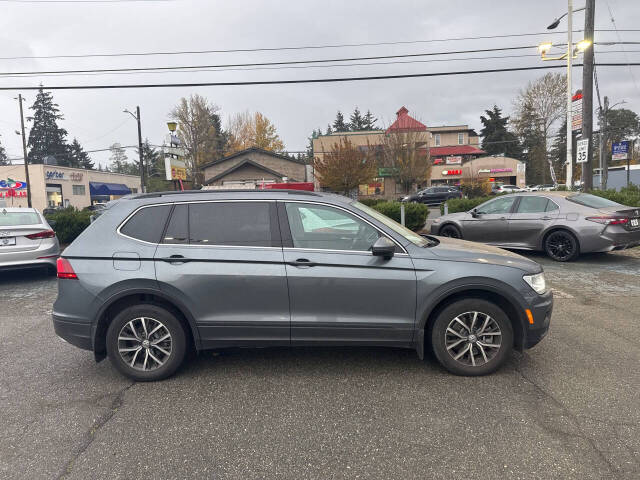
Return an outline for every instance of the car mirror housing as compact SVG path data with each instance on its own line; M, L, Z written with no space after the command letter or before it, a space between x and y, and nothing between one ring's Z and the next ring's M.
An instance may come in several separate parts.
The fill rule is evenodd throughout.
M394 256L396 245L389 238L385 237L379 237L376 241L371 248L373 256L381 256L385 258L390 258Z
M479 212L475 208L471 210L470 213L471 214L473 218L477 218L479 214Z

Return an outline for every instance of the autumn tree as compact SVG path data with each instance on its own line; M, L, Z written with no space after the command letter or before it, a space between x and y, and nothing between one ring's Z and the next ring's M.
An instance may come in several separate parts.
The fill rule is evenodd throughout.
M228 149L230 153L240 151L248 148L255 147L265 150L277 152L282 152L285 147L277 132L276 128L266 116L259 112L251 113L247 111L238 113L231 117L228 127Z
M514 130L521 137L522 132L538 131L542 135L544 155L528 156L528 168L541 172L541 183L549 183L549 155L548 151L551 134L558 121L566 115L566 95L567 85L565 76L558 73L548 73L533 82L529 82L526 88L520 91L518 96L514 102L515 113L513 117ZM537 162L536 166L532 162Z
M377 163L373 156L355 147L349 139L341 138L338 143L333 144L330 151L315 159L314 164L315 174L322 185L327 187L331 190L346 195L350 195L357 190L359 185L371 182L377 173Z
M177 134L182 147L186 149L188 155L185 159L189 173L194 180L194 184L201 184L203 180L200 168L203 164L221 157L225 154L227 137L222 128L219 113L220 108L203 96L195 94L188 98L182 97L178 104L170 113L170 118L178 123L178 129Z
M384 167L388 168L395 181L403 187L403 191L408 192L412 189L413 185L423 183L429 179L431 168L431 164L428 147L428 133L424 131L399 131L388 133L382 137L382 163Z

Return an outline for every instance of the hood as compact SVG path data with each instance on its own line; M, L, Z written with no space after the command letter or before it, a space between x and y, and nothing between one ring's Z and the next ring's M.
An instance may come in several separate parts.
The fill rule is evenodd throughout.
M444 260L479 263L506 266L520 269L528 273L537 273L542 271L542 267L536 262L515 253L496 247L479 243L445 237L436 237L440 244L429 249L431 253Z

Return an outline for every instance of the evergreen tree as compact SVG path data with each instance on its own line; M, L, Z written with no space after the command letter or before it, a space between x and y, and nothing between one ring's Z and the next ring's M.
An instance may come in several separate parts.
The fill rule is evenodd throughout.
M29 150L28 157L29 163L36 164L42 164L45 157L52 155L56 157L59 165L65 165L69 163L68 156L68 149L66 143L66 139L67 131L57 125L57 121L63 119L57 104L53 102L53 98L51 94L40 88L37 95L34 103L30 109L34 111L33 120L33 125L29 134L28 144Z
M357 106L356 106L353 112L350 117L349 129L352 131L362 131L367 129L364 126L364 119L361 114Z
M483 125L480 135L482 138L482 149L491 155L503 154L508 157L519 159L522 158L522 149L520 144L516 135L509 131L507 128L509 117L502 117L501 109L494 105L493 110L485 110L486 118L483 114L480 118Z
M306 157L309 158L313 158L313 140L317 138L322 135L321 129L320 128L317 130L314 129L310 137L308 137L308 144L306 150Z
M110 160L110 168L107 170L117 173L133 175L139 175L139 170L137 165L129 162L125 150L120 143L115 143L110 146L111 153Z
M152 176L164 176L164 163L159 151L157 150L150 144L148 139L145 139L142 145L142 155L145 175L145 179L148 181ZM135 163L138 170L137 176L139 174L139 161ZM139 159L139 149L136 148L137 159Z
M328 124L327 127L325 135L331 135L333 132L333 130L330 124Z
M6 152L4 148L0 142L0 166L10 165L10 163L6 154Z
M92 169L94 168L94 164L90 157L84 150L77 139L75 137L72 143L68 147L68 160L69 166L77 168Z
M376 124L378 120L378 119L374 117L370 110L367 110L367 112L363 118L363 130L374 130L378 128Z
M345 132L349 131L349 126L345 123L343 114L338 109L336 116L336 118L333 123L333 130L336 132Z

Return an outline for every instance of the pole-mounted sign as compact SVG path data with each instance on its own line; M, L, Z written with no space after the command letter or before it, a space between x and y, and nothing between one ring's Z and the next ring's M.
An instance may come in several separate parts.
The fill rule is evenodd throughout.
M586 163L588 160L588 155L589 139L582 139L577 141L577 146L576 163Z

